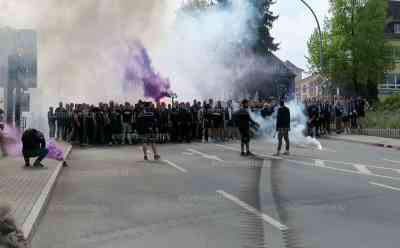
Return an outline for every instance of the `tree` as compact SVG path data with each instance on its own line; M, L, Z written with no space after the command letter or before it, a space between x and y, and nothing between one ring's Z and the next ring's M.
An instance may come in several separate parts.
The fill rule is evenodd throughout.
M253 5L255 12L253 22L250 23L250 29L258 36L255 43L253 49L257 54L264 56L268 55L272 52L278 50L278 44L274 42L274 38L271 35L270 31L273 26L273 22L279 17L274 15L270 9L271 6L274 2L271 0L250 0Z
M388 54L389 46L385 40L384 34L387 12L387 1L377 0L330 0L330 6L331 18L325 23L328 23L324 30L324 49L325 65L322 71L336 86L341 88L348 95L362 95L367 97L372 100L377 99L377 84L383 82L384 72L393 65L393 60ZM309 57L308 61L312 70L315 71L321 69L319 65L319 48L316 44L319 39L314 31L308 42Z

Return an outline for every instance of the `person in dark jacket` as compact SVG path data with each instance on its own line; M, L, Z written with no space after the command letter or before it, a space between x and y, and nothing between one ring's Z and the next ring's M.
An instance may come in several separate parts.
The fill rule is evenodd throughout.
M0 123L0 151L2 155L3 156L7 156L6 146L5 142L5 138L3 133L4 131L4 124L2 123Z
M42 160L46 157L49 151L46 147L46 142L43 134L39 131L35 129L28 129L23 133L22 138L22 142L23 146L22 151L24 158L25 162L25 166L28 167L30 166L30 158L33 157L37 157L36 161L34 162L33 166L38 167L43 167L43 164L41 164Z
M277 117L276 130L278 134L278 147L276 155L279 156L281 150L282 144L282 139L286 140L285 141L286 147L285 155L289 155L290 144L289 140L290 122L290 111L288 107L286 107L283 100L280 101L280 106L278 110Z
M139 106L140 110L138 117L139 135L143 136L143 147L142 147L144 155L144 160L148 160L147 151L147 145L151 145L154 156L154 160L160 160L160 156L157 152L155 142L157 138L158 129L157 125L157 121L154 108L151 103L147 102Z
M247 101L246 99L242 101L241 108L236 112L235 113L235 118L237 126L238 126L241 137L241 155L244 156L248 156L253 154L250 151L249 142L250 144L250 125L253 125L258 126L258 124L252 120L249 113L248 104L248 99ZM245 150L245 146L246 148L246 153Z

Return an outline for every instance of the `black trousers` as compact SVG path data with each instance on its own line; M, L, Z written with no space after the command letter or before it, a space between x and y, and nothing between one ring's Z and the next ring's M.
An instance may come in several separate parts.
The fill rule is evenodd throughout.
M286 151L289 151L290 147L289 136L289 130L283 129L282 130L278 130L278 152L281 151L283 139L285 140L286 147Z

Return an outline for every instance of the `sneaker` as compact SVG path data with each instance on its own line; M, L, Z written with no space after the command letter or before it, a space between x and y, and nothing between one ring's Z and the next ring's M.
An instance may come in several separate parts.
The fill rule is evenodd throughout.
M161 157L159 156L161 155L154 155L154 160L158 161L158 159L159 161Z
M45 166L43 164L39 162L35 162L33 166L35 167L42 168Z
M241 156L245 156L245 153L243 152L241 152Z
M145 162L146 161L148 160L148 156L146 154L144 157Z
M26 164L24 165L26 168L30 167L30 164Z
M249 151L247 151L246 156L254 156L254 154Z
M289 151L285 151L283 154L284 155L290 155L290 152Z

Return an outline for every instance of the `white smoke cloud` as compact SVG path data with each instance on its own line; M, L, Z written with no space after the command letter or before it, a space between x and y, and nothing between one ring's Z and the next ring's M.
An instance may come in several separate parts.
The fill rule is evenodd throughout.
M249 29L248 23L253 18L254 10L250 4L246 1L234 0L231 7L227 9L214 9L195 17L183 14L178 16L172 29L168 30L167 35L159 48L155 53L155 62L160 70L171 79L173 89L178 93L179 99L189 100L196 96L203 99L210 97L225 99L231 94L233 86L232 84L247 71L251 61L243 60L245 61L239 61L237 45L244 42L252 42L256 36ZM240 62L242 66L237 66ZM253 69L255 65L252 62Z
M289 108L291 117L291 130L289 134L290 143L295 145L315 148L322 151L322 146L320 142L316 139L305 135L304 131L305 131L307 127L307 123L308 119L304 111L304 105L296 102L297 101L290 101L285 105ZM259 133L265 140L273 143L277 143L276 134L276 123L277 115L276 110L272 116L266 118L262 117L260 113L251 112L251 116L253 120L260 124Z

